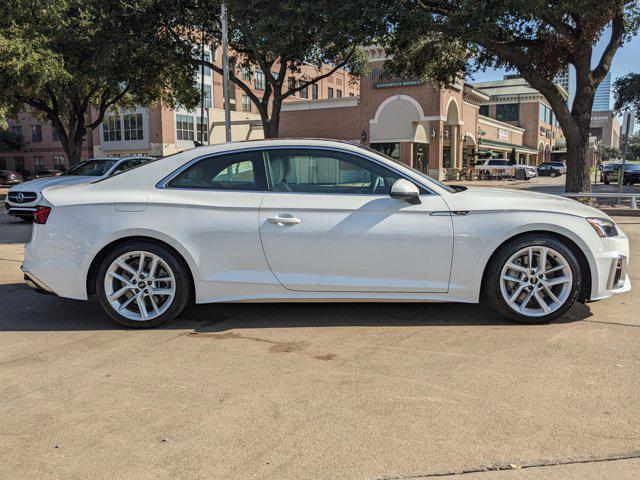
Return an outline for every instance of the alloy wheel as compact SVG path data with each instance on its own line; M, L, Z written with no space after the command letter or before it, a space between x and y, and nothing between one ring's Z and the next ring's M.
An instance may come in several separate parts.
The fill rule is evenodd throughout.
M109 304L118 314L130 320L137 321L147 321L158 317L168 310L173 302L176 291L175 275L169 265L158 255L145 251L133 251L121 255L112 262L106 272L104 280L104 291Z
M569 263L564 256L554 249L543 246L530 246L521 249L511 256L502 269L500 279L500 289L504 300L511 309L522 315L533 317L545 316L553 313L562 307L570 296L574 281Z

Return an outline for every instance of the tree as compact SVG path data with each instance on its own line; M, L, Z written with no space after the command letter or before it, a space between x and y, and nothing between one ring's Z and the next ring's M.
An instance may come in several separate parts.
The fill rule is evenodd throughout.
M158 100L172 104L179 101L187 105L196 105L198 96L193 77L195 68L180 61L182 57L157 41L157 34L149 27L146 17L148 1L104 0L8 0L0 21L0 107L8 108L8 114L14 116L27 107L38 116L51 123L71 164L80 161L85 136L99 126L108 110L136 104L147 105Z
M278 2L267 0L227 0L228 34L230 50L230 80L250 98L260 114L266 139L278 137L281 107L283 100L331 75L340 68L347 68L355 78L364 71L366 61L357 46L369 42L378 31L380 23L369 19L378 18L369 1L335 2L328 0L282 0ZM164 31L176 47L183 49L185 61L202 64L222 75L222 67L200 57L198 45L202 40L217 46L221 44L220 0L158 0L156 12L159 31ZM254 67L261 70L264 75L264 89L261 95L255 93L251 86L255 78L242 74ZM297 77L295 81L289 79L293 76Z
M570 192L585 192L590 190L589 169L587 159L591 112L596 89L608 72L615 53L638 28L638 1L625 0L407 0L402 2L394 2L388 7L389 34L386 39L390 51L396 55L391 66L397 73L426 75L445 83L450 83L456 78L480 68L500 68L515 69L550 102L567 141L567 165L566 190ZM572 64L576 74L576 93L571 107L567 104L554 80L556 73ZM601 55L594 56L594 44L606 35L605 48ZM390 3L386 0L380 0L385 7Z
M640 113L640 74L636 73L630 73L617 79L614 84L615 104L615 111L634 110Z
M620 150L616 148L606 146L599 144L597 148L597 157L600 162L609 162L609 161L622 158L622 154Z

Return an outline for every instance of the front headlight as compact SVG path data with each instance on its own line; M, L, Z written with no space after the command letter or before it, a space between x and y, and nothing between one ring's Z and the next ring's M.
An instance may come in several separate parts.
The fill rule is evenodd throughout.
M587 220L594 229L598 235L603 238L610 237L614 237L619 235L618 231L614 222L610 220L602 218L587 218Z

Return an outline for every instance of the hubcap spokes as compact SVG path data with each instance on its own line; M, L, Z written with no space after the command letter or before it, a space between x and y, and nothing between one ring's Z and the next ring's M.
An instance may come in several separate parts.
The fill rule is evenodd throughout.
M151 320L163 314L171 305L174 299L176 286L174 274L168 264L160 257L152 253L143 251L133 251L125 254L114 260L108 269L104 281L105 293L112 308L121 315L131 320L138 321L144 321Z
M507 261L502 270L500 282L501 292L506 303L515 311L523 315L535 317L547 315L556 311L563 306L571 292L573 281L571 270L565 257L552 248L541 246L532 246L521 249L517 252Z

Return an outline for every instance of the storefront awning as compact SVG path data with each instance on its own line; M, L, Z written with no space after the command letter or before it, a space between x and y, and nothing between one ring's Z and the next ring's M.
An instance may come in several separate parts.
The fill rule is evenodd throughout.
M518 153L538 154L537 150L521 145L498 141L481 138L479 141L480 146L486 149L497 149L505 151L511 151L514 147Z

